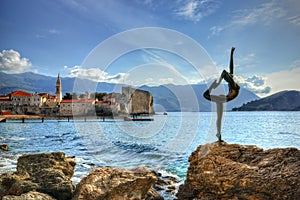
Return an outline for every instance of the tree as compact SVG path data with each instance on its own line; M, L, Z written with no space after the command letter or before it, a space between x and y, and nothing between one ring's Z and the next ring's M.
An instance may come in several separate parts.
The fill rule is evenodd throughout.
M96 98L100 101L104 99L103 98L106 94L107 96L107 93L103 93L95 92L96 93L92 93L90 97L92 98Z
M67 92L62 99L65 100L79 99L78 98L78 97L76 93L75 92L71 94L72 93Z
M72 98L72 94L67 92L62 99L65 100L71 100Z

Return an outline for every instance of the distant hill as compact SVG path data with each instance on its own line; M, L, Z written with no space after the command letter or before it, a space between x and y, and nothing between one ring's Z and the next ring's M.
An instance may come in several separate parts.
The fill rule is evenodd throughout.
M0 94L7 94L12 92L16 90L21 90L29 92L35 92L40 93L44 92L52 94L55 94L55 88L57 77L47 76L30 72L28 72L17 74L7 74L0 71ZM104 83L97 83L87 80L81 80L77 79L79 85L84 83L84 85L91 84L97 86L97 92L99 88L106 92L112 92L116 86L116 84ZM63 94L67 92L72 92L75 82L75 78L61 77ZM80 92L84 93L86 90Z
M210 111L214 104L203 98L203 92L207 89L207 85L203 84L187 85L179 85L165 84L167 85L153 86L143 86L138 89L149 91L154 96L155 111L166 111L170 112L179 111ZM0 95L9 93L16 90L23 90L29 92L46 92L51 94L55 94L55 86L57 77L46 76L29 72L18 74L7 74L0 71ZM61 77L62 85L63 95L67 92L72 92L75 83L77 86L77 93L83 93L88 90L88 92L105 92L109 93L114 92L121 92L122 84L117 84L101 82L97 83L87 80L82 80L73 78ZM235 107L239 107L248 102L259 99L258 96L246 89L241 89L238 97L234 100L228 103L225 108L226 110L230 110ZM85 88L91 88L89 90Z
M261 99L253 101L243 105L243 106L236 108L233 109L233 111L300 111L300 91L297 91L294 90L290 91L283 91Z

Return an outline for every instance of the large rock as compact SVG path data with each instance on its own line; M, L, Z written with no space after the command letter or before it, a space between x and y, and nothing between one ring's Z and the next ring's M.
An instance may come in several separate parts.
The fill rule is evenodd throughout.
M154 198L153 196L158 195L155 191L151 189L152 185L157 181L156 177L153 173L148 170L144 168L139 168L131 170L127 170L108 167L99 167L91 172L88 176L84 177L77 186L74 195L73 200L81 199L88 200L100 199L105 200L118 199L127 200L152 199L157 199L160 197L159 195Z
M3 200L56 200L50 196L46 194L32 191L27 193L26 193L19 196L15 196L11 195L5 196L1 199Z
M0 145L0 150L8 151L8 145L7 144L4 144ZM1 137L0 139L1 141Z
M183 185L181 185L177 195L178 199L203 199L207 200L224 199L247 199L251 200L280 199L300 199L300 151L295 148L288 148L264 150L255 146L244 146L236 144L229 144L222 142L203 145L198 147L189 158L190 165L188 169L187 178Z
M74 158L66 157L64 153L60 152L55 153L33 154L20 156L17 165L17 172L10 174L7 173L0 176L0 198L7 195L12 195L19 196L25 193L32 191L36 191L50 195L58 200L71 199L74 188L72 184L71 179L74 173L74 168L76 164L72 159Z
M121 107L121 111L126 113L129 114L154 114L153 99L153 95L149 92L144 90L136 89L129 87L122 87L122 94L125 99L121 100L122 103Z

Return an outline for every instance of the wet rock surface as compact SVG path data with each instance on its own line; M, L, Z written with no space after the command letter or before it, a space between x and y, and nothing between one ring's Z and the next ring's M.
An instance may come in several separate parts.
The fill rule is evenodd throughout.
M8 151L9 148L7 144L1 144L0 146L0 150ZM1 141L1 137L0 139Z
M70 179L74 173L74 168L76 164L71 157L66 157L64 153L60 152L55 153L35 154L24 155L19 157L17 165L17 170L14 174L5 173L0 176L0 198L8 195L21 196L21 195L31 191L36 191L47 194L59 200L71 199L74 188Z
M19 196L17 196L9 195L2 198L2 200L56 200L50 196L46 194L32 191L27 193L26 193Z
M91 172L88 176L84 177L77 186L74 195L73 200L80 199L90 200L95 199L101 199L105 200L114 199L145 199L150 188L156 182L156 178L153 173L146 169L142 168L131 170L126 170L108 167L99 167Z
M255 146L247 146L222 142L203 145L199 146L192 154L189 158L189 166L186 181L181 185L177 194L177 198L181 200L192 199L203 199L207 200L224 199L247 199L251 200L280 199L300 199L300 151L295 148L280 148L264 150Z

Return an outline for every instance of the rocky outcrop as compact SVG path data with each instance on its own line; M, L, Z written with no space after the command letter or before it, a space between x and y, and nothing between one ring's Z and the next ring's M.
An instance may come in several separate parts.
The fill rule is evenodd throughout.
M11 174L7 173L0 175L0 199L9 200L27 200L31 199L56 200L67 200L71 199L76 200L83 199L87 200L91 199L118 199L129 200L131 199L162 200L163 198L155 189L158 185L167 188L172 192L169 185L172 179L167 177L164 177L154 172L149 170L145 167L141 167L130 170L119 169L108 167L100 167L92 171L88 176L83 178L77 186L76 191L70 180L74 173L75 164L73 157L66 157L64 153L60 152L55 153L33 154L20 156L17 165L17 171Z
M8 195L2 198L2 200L56 200L50 196L46 194L33 191L30 192L26 193L19 196Z
M19 157L17 165L17 172L10 174L7 173L0 176L0 198L9 195L20 196L28 192L32 191L36 191L47 194L59 200L70 199L72 195L74 188L70 179L73 176L74 172L75 163L72 158L66 157L64 153L60 152L54 153L36 154L24 155Z
M124 108L122 112L124 112L128 114L154 114L153 101L153 97L151 93L147 91L136 89L129 87L122 87L122 95L124 98L122 101L123 106L120 107Z
M134 199L146 199L146 197L150 199L158 199L159 195L155 198L153 198L157 193L152 190L149 192L152 186L157 180L155 175L151 172L145 168L139 168L131 170L126 170L108 167L99 167L91 172L87 177L83 178L77 186L73 199L73 200L82 199L88 200L99 199L107 200L114 199L121 199L125 200Z
M177 198L181 200L196 199L208 200L223 199L247 199L251 200L276 199L299 199L300 195L300 151L295 148L280 148L268 150L264 150L255 146L246 146L235 144L228 144L223 142L203 145L199 146L196 151L192 153L189 159L190 164L187 175L186 181L181 185L177 194ZM75 200L83 199L87 200L92 199L129 199L162 200L163 198L157 191L165 195L167 199L175 193L178 182L174 177L164 176L158 173L151 171L144 167L127 170L108 167L98 167L80 181L75 190L72 184L71 179L74 173L75 162L73 161L73 157L66 157L64 153L58 152L56 153L38 154L21 156L18 160L17 171L12 174L7 173L0 175L0 199L11 200L35 199L56 200L70 199Z
M196 199L214 200L217 199L247 199L251 200L280 199L300 199L300 151L295 148L280 148L268 150L264 150L255 146L246 146L235 144L229 144L222 142L203 145L199 146L197 149L189 158L190 165L188 169L187 178L183 185L180 186L177 196L179 200Z

